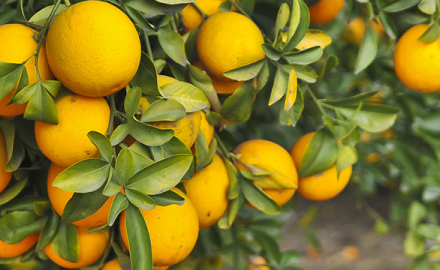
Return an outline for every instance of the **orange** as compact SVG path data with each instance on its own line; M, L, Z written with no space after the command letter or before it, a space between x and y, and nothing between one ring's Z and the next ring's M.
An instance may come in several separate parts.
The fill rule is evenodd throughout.
M141 45L137 30L127 15L117 7L102 1L85 1L73 5L66 9L56 17L49 30L46 41L48 62L53 72L59 81L69 89L79 94L94 97L105 96L115 93L127 85L135 75L139 66L141 55Z
M5 168L7 164L7 155L5 139L1 130L0 131L0 193L4 190L9 183L12 177L12 173L11 172L7 172L6 173Z
M365 34L366 29L366 25L365 20L359 17L356 17L353 21L348 24L346 24L347 30L348 28L348 33L344 33L344 38L354 44L358 46L361 44ZM369 23L373 30L376 36L376 37L380 37L380 35L384 34L385 31L382 25L373 21L369 21Z
M15 244L7 244L0 240L0 258L10 258L15 257L21 255L32 248L37 242L39 237L39 233L34 234L30 235L23 240L19 243Z
M321 24L325 24L331 21L340 13L343 8L345 1L346 0L320 0L319 2L309 8L310 16L310 21L314 23Z
M60 257L54 250L50 244L43 250L49 258L58 265L69 269L85 267L90 265L96 262L103 256L106 249L109 243L109 231L106 231L98 233L86 233L87 228L81 227L77 227L78 239L79 257L78 262L70 262Z
M231 94L235 92L243 83L242 81L226 80L219 79L209 74L212 84L215 90L218 94ZM203 65L200 60L198 60L193 63L193 65L204 71L206 71L205 67Z
M175 205L170 205L165 207L157 206L151 210L141 210L149 231L151 242L154 266L166 266L175 264L184 260L190 254L196 243L199 231L199 223L196 210L188 197L175 187L172 191L176 192L185 199L185 203L181 206ZM120 221L120 231L124 244L129 248L129 239L127 238L126 223L126 212L124 211L121 216Z
M123 270L119 263L120 262L116 259L113 260L108 262L107 262L101 270Z
M198 27L202 22L202 15L195 9L193 5L189 4L181 11L182 14L183 24L185 28L185 32L188 32ZM227 0L197 0L194 2L206 15L210 16L217 13L221 12L219 5Z
M425 43L417 40L427 29L429 26L425 24L421 24L412 27L403 34L397 43L394 54L394 65L396 73L401 82L409 88L415 91L429 93L440 90L440 61L440 38L431 43Z
M38 43L34 38L38 32L31 28L20 24L8 24L0 26L0 38L1 42L0 47L0 62L5 62L21 64L29 58L25 65L28 73L29 84L33 84L37 82L35 62L35 56L31 57L37 49ZM10 117L23 114L26 108L26 104L18 105L14 104L8 105L7 104L14 93L15 87L7 96L0 100L0 115L3 116ZM50 80L54 78L47 62L45 45L43 45L40 50L38 61L39 72L42 80Z
M75 163L87 158L94 158L100 155L99 151L86 135L91 131L96 131L102 134L106 134L108 127L110 116L110 108L104 98L94 98L71 94L60 99L56 104L59 117L59 125L53 125L41 122L36 122L35 127L35 134L38 145L43 154L51 160L52 162L64 167L68 167Z
M195 173L191 179L183 182L188 196L191 201L194 205L197 212L200 226L200 228L206 228L216 223L221 218L228 208L229 202L227 194L229 183L229 178L227 169L221 157L217 155L215 155L212 163L197 173Z
M209 73L222 80L230 80L223 76L223 73L255 62L264 58L265 54L261 46L265 41L258 27L248 18L236 12L220 12L207 19L202 25L198 34L196 44L198 55L203 64Z
M62 216L64 209L66 205L73 195L73 192L68 192L56 187L52 186L54 179L66 168L52 163L49 170L48 175L47 183L48 191L48 195L51 202L52 206L57 213ZM113 200L115 196L111 196L106 202L97 212L86 218L72 223L77 226L88 228L97 226L102 225L108 222L108 217Z
M326 200L334 197L340 193L347 185L351 176L352 170L352 166L345 168L340 174L338 180L337 173L336 164L329 169L321 173L306 177L299 177L298 192L304 197L311 200L320 201ZM297 168L299 169L304 152L313 136L316 132L312 132L303 136L295 143L290 152Z
M263 257L259 256L254 256L252 257L251 258L251 264L249 269L252 270L269 270L271 269L267 266L267 262Z

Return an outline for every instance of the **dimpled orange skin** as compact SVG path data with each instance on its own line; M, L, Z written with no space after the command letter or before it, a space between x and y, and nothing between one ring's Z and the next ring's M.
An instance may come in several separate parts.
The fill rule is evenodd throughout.
M20 24L6 24L0 26L0 62L4 62L20 64L25 61L36 51L38 44L34 37L38 32L31 28ZM15 91L15 87L9 94L0 101L0 115L10 117L23 114L26 108L26 104L19 105L15 104L7 105ZM42 80L49 80L54 79L54 77L47 62L45 45L43 45L40 50L38 62L40 75ZM28 75L29 85L37 82L35 62L35 57L33 56L25 64Z
M64 167L68 167L75 163L87 158L94 158L100 155L99 151L86 135L91 131L95 131L102 134L106 134L110 117L110 109L105 99L100 97L98 98L85 97L80 95L72 94L64 97L57 101L56 106L59 117L59 125L53 125L37 121L35 125L35 133L37 142L40 149L46 157L50 159L52 162Z
M228 174L226 166L220 156L215 155L212 163L199 172L195 173L191 179L183 182L188 196L195 207L198 215L200 228L206 228L216 223L227 210L229 203L227 192L228 192L229 180Z
M135 27L129 18L119 9L108 3L100 1L85 1L73 5L66 9L56 17L49 30L46 43L49 64L56 77L69 89L79 94L92 97L105 96L115 93L127 85L135 75L139 66L141 54L141 46L139 36Z
M346 0L320 0L319 2L309 8L310 16L310 21L314 23L321 24L325 24L331 21L340 13L343 8L345 1Z
M78 262L74 263L63 259L56 253L50 244L43 250L49 258L58 265L67 268L71 269L85 267L90 265L94 263L100 259L104 254L107 247L109 243L109 231L106 231L98 233L86 233L87 228L81 227L77 227L78 238L79 256Z
M196 210L193 204L190 200L184 193L174 187L172 191L176 192L185 199L185 203L181 206L175 205L170 205L165 207L157 206L151 210L141 210L149 231L151 242L153 257L153 264L156 266L166 266L173 265L182 261L188 256L195 246L198 237L199 229L199 223ZM126 228L126 212L121 213L120 224L120 231L124 244L129 247Z
M195 9L193 5L189 4L181 11L183 19L183 24L186 28L185 33L190 31L198 27L202 21L202 17L200 13ZM222 12L219 8L220 4L227 0L197 0L194 2L206 15L210 16L217 13Z
M352 171L352 166L346 168L340 173L339 180L337 177L337 173L336 164L329 169L319 174L306 177L299 177L298 189L298 193L309 200L320 201L330 199L338 195L347 185L350 179ZM304 152L307 146L315 133L314 131L303 136L295 143L290 152L297 168L299 168Z
M55 179L65 168L52 163L49 170L48 175L47 183L48 191L48 195L51 202L52 206L57 213L62 216L64 209L66 205L73 195L73 192L68 192L56 187L52 186L52 184ZM106 202L97 212L86 218L72 223L77 226L84 227L88 228L97 226L102 225L108 222L108 218L111 206L115 196L111 196Z
M5 171L5 167L7 163L7 155L5 139L3 135L2 131L0 131L0 193L4 190L11 180L12 174L11 172L7 172Z
M417 40L427 29L429 25L421 24L412 27L403 34L397 43L394 54L394 65L396 73L401 82L409 88L415 91L427 93L431 93L440 90L440 38L431 43L424 43Z
M223 76L223 73L239 67L244 66L263 59L265 55L261 45L264 43L264 39L258 27L248 18L238 13L232 12L220 12L210 17L202 24L197 37L196 45L199 58L210 73L219 79L226 80L230 80Z
M7 244L0 240L0 258L12 258L21 255L32 248L37 242L39 237L39 233L34 234L30 235L23 240L19 243L15 244Z
M119 263L120 262L117 259L107 262L101 270L123 270Z

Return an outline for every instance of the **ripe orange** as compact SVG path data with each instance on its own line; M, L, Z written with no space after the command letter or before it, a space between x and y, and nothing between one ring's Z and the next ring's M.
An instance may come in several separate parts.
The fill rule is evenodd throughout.
M38 32L31 28L20 24L7 24L0 26L0 38L1 42L0 47L0 62L5 62L21 64L29 58L30 58L25 65L28 73L29 85L37 82L35 62L35 56L31 57L37 49L38 43L34 38ZM8 117L19 115L24 113L26 108L26 104L18 105L14 104L8 105L7 104L14 94L15 88L7 96L0 100L0 115ZM43 45L40 50L38 61L39 72L43 81L53 79L54 77L47 62L45 46Z
M353 21L346 25L348 32L343 35L345 39L358 46L360 46L364 37L366 29L366 25L365 20L359 17L356 17ZM382 25L370 20L369 24L372 28L376 36L376 37L380 37L381 35L385 33L385 31Z
M84 1L71 6L58 15L50 27L47 37L47 55L50 66L56 77L69 89L79 94L94 97L105 96L115 93L127 85L135 75L139 66L141 54L141 46L138 32L128 16L118 8L108 3L101 1Z
M227 171L226 166L220 156L215 155L212 163L199 172L194 174L190 180L184 181L184 185L187 193L187 195L193 204L197 212L200 226L200 228L206 228L216 223L221 218L228 208L229 202L227 194L228 190L229 182L228 172Z
M60 257L54 250L50 244L43 250L49 258L58 265L69 269L85 267L90 265L96 262L103 256L109 242L109 231L107 231L96 233L86 233L87 228L81 227L77 227L78 239L79 257L78 262L70 262Z
M104 98L94 98L73 94L64 97L56 102L59 118L59 125L53 125L41 122L36 122L35 127L35 133L38 146L45 156L49 158L52 162L64 167L68 167L77 162L87 158L99 157L99 151L86 135L91 131L96 131L102 134L106 134L108 127L110 116L110 108Z
M0 131L0 193L4 190L9 183L12 177L12 173L11 172L7 172L5 171L5 167L7 163L7 156L5 139L1 130Z
M269 270L271 269L267 266L267 262L263 257L259 256L253 256L251 259L251 264L249 269L252 270Z
M37 233L28 236L18 244L7 244L0 240L0 258L12 258L21 255L32 248L37 242L39 237L39 233Z
M352 170L352 166L345 168L340 174L338 180L337 173L336 164L329 169L319 174L306 177L299 177L298 192L304 197L311 200L320 201L332 198L339 194L347 185L351 176ZM304 152L315 132L311 132L303 136L295 143L290 152L297 168L299 169Z
M207 19L202 25L198 34L196 44L198 55L203 64L210 73L219 79L229 80L222 74L233 69L253 63L264 58L265 54L261 46L265 41L258 27L248 18L236 12L220 12Z
M120 262L116 259L113 260L108 262L107 262L101 270L123 270L119 263Z
M345 1L346 0L320 0L319 2L309 8L311 22L319 24L325 24L331 21L340 13L343 8Z
M176 192L185 199L185 203L181 206L175 205L165 206L167 207L157 206L151 210L141 210L149 231L151 242L153 257L153 263L157 266L166 266L175 264L185 259L190 253L194 247L198 237L199 229L199 223L196 210L188 197L175 187L172 191ZM124 244L129 248L129 241L127 237L126 224L126 212L121 213L120 224L120 231Z
M66 168L52 163L49 170L48 175L47 183L48 191L49 198L53 208L61 217L66 205L73 195L75 193L65 191L56 187L52 186L52 184L56 177ZM72 223L77 226L88 228L97 226L102 225L108 222L108 217L113 200L115 196L111 196L106 202L97 212L86 218Z
M434 42L430 43L425 43L417 40L427 29L429 25L421 24L412 27L402 35L397 43L394 54L394 65L396 73L401 82L409 88L415 91L429 93L440 90L440 61L440 39L438 39Z
M185 28L185 32L188 32L198 27L202 22L202 17L200 13L189 3L181 12L182 14L183 24ZM206 15L210 16L217 13L221 12L219 5L227 0L197 0L194 2Z

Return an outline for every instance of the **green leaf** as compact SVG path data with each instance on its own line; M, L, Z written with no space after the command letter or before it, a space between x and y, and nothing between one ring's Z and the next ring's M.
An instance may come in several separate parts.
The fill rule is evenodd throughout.
M129 148L131 151L133 155L134 161L134 165L133 174L135 174L144 168L154 163L152 159L150 151L148 147L140 143L136 142L136 143L130 146ZM174 138L174 137L170 140L171 142ZM168 144L169 142L165 143Z
M25 211L14 211L4 215L0 220L0 240L8 244L15 244L19 243L23 240L28 236L35 233L40 232L44 227L45 221L46 223L46 218L42 218L33 212Z
M270 74L270 70L269 65L267 61L265 61L259 73L257 81L257 92L264 88L269 80Z
M127 198L123 193L119 192L115 197L115 198L112 203L109 214L109 226L113 226L120 213L129 207L129 202Z
M126 185L133 174L134 164L134 158L132 152L128 149L122 149L117 158L115 168L115 172L116 180L119 185L124 186Z
M261 231L259 231L253 234L257 242L262 246L263 250L266 254L269 259L269 261L275 262L279 262L281 258L281 252L277 242L274 238L265 232Z
M188 66L190 82L195 86L204 92L205 96L209 97L210 95L215 94L216 96L216 93L212 83L211 79L208 74L204 71L195 66L189 64Z
M318 76L314 70L311 67L302 65L285 65L281 67L286 71L289 73L292 68L295 70L297 77L297 78L309 83L313 83L317 81Z
M323 54L323 50L320 46L316 46L300 51L291 53L287 53L282 56L289 62L289 63L303 65L307 65L315 62L320 59Z
M185 201L186 200L177 193L172 191L167 191L163 193L156 195L152 195L150 196L155 202L158 206L166 206L170 205L175 204L180 206L184 204Z
M131 121L127 124L129 124L129 132L131 136L139 142L146 145L151 146L156 146L161 145L165 143L171 139L174 135L174 130L165 130L146 124L135 121Z
M154 32L154 26L149 23L139 11L129 6L126 6L125 9L127 13L128 16L137 24L141 27L142 31L149 32Z
M245 82L230 96L225 100L223 105L221 109L221 114L224 119L231 121L235 123L239 123L246 122L250 117L252 111L252 107L256 92L252 82Z
M110 137L110 141L112 146L115 146L121 142L125 139L128 134L129 136L130 127L128 123L126 123L118 126L112 133Z
M151 165L140 171L131 178L127 187L132 190L136 190L151 195L155 195L167 191L178 184L189 168L194 157L187 155L174 155L159 161Z
M321 80L325 74L329 72L336 67L339 63L339 59L334 55L329 55L326 60L326 61L323 66L319 72L319 80Z
M355 147L351 145L346 145L340 140L338 140L337 143L338 155L336 161L337 174L338 178L341 171L349 167L358 161L358 155L357 151Z
M400 12L404 10L408 9L420 3L421 0L398 0L383 7L382 9L383 11L391 13Z
M59 174L55 179L52 185L61 189L65 191L71 192L82 193L86 193L98 190L105 182L108 179L110 171L110 164L100 159L93 159L86 159L78 162L69 167Z
M0 100L2 99L12 91L18 82L23 71L24 64L16 64L12 63L0 62Z
M90 131L87 135L91 142L97 147L100 152L101 156L102 157L109 163L113 162L112 161L113 150L112 146L110 142L106 136L98 132L94 131Z
M270 197L254 184L248 180L243 178L240 182L243 193L247 200L254 206L258 209L269 215L274 215L278 214L281 210L280 206Z
M278 68L275 77L274 83L272 89L271 94L268 105L270 106L277 102L278 101L286 94L288 86L289 80L288 81L289 74L285 72L282 68Z
M194 86L188 83L182 82L173 82L165 85L161 87L161 92L162 96L168 99L172 99L182 104L185 109L187 113L194 112L199 110L206 109L210 107L210 103L205 95L201 90Z
M110 174L104 188L103 193L106 196L113 196L117 194L122 188L122 186L117 182L115 174L115 169L112 167L111 166Z
M240 5L243 9L248 15L252 15L254 7L255 7L255 0L240 0L239 3Z
M432 240L439 240L440 234L440 228L438 225L432 224L421 224L416 227L415 232L424 237Z
M418 41L429 43L435 42L439 37L440 33L440 25L439 20L437 20L433 22L429 27L422 35L422 36L418 38Z
M5 119L0 121L0 127L4 136L5 143L6 145L7 161L6 165L4 169L7 172L13 172L17 170L21 164L24 158L25 153L24 148L22 144L19 140L15 139L16 130L14 124ZM19 180L21 179L16 179Z
M6 9L0 12L0 25L6 24L11 22L14 19L16 14L16 10L12 9Z
M51 244L52 247L56 254L62 258L70 262L78 262L79 258L79 247L77 229L75 225L68 223L60 222L56 234Z
M405 238L403 247L404 249L405 255L411 257L416 257L422 254L425 250L425 246L424 239L412 231L407 231L406 237Z
M40 10L31 17L28 22L30 24L33 26L43 27L49 17L55 6L56 5L50 5ZM54 14L52 21L63 11L67 8L65 4L60 4Z
M78 221L86 218L92 215L98 211L107 201L110 198L102 194L104 186L99 189L95 191L88 193L75 193L65 206L62 216L62 221L68 223Z
M165 66L166 66L167 62L164 60L162 59L158 59L154 61L154 64L156 68L158 74L160 74Z
M287 38L286 43L288 43L294 35L300 24L305 22L301 22L302 14L301 15L302 10L301 7L300 0L293 0L292 3L292 9L291 16L289 24L289 28Z
M417 201L415 201L411 203L411 204L408 211L408 226L410 229L414 229L426 216L427 215L427 211L426 206Z
M228 174L229 181L228 194L228 199L232 200L238 197L240 192L240 188L239 183L237 176L237 170L230 160L226 158L222 158L225 163Z
M142 94L141 90L140 88L135 86L136 87L131 88L127 94L124 101L124 107L126 114L126 118L129 119L133 119L134 116L139 106L141 100Z
M17 91L17 92L14 96L11 101L16 104L24 104L30 100L31 98L41 86L41 82L38 82L33 84L25 86L21 91Z
M152 103L150 107L145 111L140 120L142 122L147 122L168 121L176 121L183 118L185 116L186 112L185 108L182 104L177 101L173 99L159 99Z
M240 67L226 72L223 75L228 78L237 81L245 81L250 80L256 77L262 68L264 64L267 61L264 59L258 61L245 66Z
M377 218L375 224L374 229L375 233L380 234L386 234L388 233L390 229L388 224L381 218Z
M264 51L267 57L275 61L277 61L279 60L281 56L281 52L277 49L271 45L266 43L265 43L263 44L262 45L263 51Z
M147 195L143 194L143 193L136 190L132 190L128 188L129 189L125 189L126 195L128 199L132 204L141 209L146 210L150 210L154 209L156 205L154 200Z
M129 240L130 254L131 261L132 265L132 269L138 270L153 270L153 263L151 245L148 229L142 214L141 211L134 206L130 204L126 211L126 220L127 236Z
M374 90L376 91L370 91L366 92L356 95L346 98L337 100L330 100L324 99L326 100L319 100L322 102L331 105L335 106L346 105L351 105L356 104L356 105L362 102L365 102L371 99L374 95L378 93L380 91Z
M158 2L171 5L182 4L186 4L194 2L194 0L155 0Z
M317 174L325 171L331 168L335 164L337 157L338 153L337 144L335 139L333 135L329 130L325 128L321 128L315 133L310 141L306 147L299 167L299 171L298 175L301 177L305 177Z
M37 84L37 88L35 92L30 99L26 108L24 116L25 119L43 122L56 125L59 123L59 120L56 106L52 98L48 93L41 85L42 84Z
M388 13L384 12L380 12L379 14L379 18L382 25L386 32L390 38L394 39L397 37L398 33L397 27L392 18Z
M57 96L57 95L62 84L61 83L61 82L54 80L49 80L45 81L41 81L42 86L54 97Z
M199 30L200 29L196 28L183 35L183 38L185 42L185 49L187 57L187 59L192 59L196 58L197 54L196 45L197 37Z
M360 111L358 111L358 106L353 104L354 105L343 105L335 107L337 111L347 118L357 121L360 127L368 131L373 132L380 132L385 130L392 126L396 120L399 109L387 105L377 104L367 104L362 105Z
M187 59L185 51L185 46L184 41L181 35L174 31L170 29L164 28L160 28L157 34L160 45L169 57L182 66L186 66Z
M310 16L309 11L307 6L304 2L303 0L299 0L300 14L300 20L297 28L294 30L292 31L289 30L288 37L288 41L286 45L283 50L283 54L286 53L293 51L295 48L304 37L306 34L308 30L310 22ZM299 5L294 3L294 7L292 11L292 15L291 26L293 26L296 24L294 16L298 16L298 11L294 8ZM293 31L295 32L292 36Z
M358 55L356 60L354 73L357 74L364 70L365 69L372 63L375 58L377 54L377 48L378 46L376 37L372 28L368 26L365 32L365 34L360 47Z
M28 181L28 178L24 179L15 183L9 184L7 188L0 193L0 206L10 201L16 197L25 187Z
M131 87L137 86L141 88L143 94L150 95L159 95L159 89L157 79L157 72L155 66L153 62L148 55L142 51L140 64L136 74L130 83Z
M46 223L42 232L38 240L35 250L36 253L42 251L48 245L52 242L56 234L60 220L60 218L57 213L53 210L49 213Z
M431 15L435 13L436 9L436 0L423 0L419 3L418 7L421 11L427 14Z
M148 19L160 15L171 15L181 11L186 5L186 4L167 5L154 0L126 0L123 4L124 8L128 6L139 11L143 13L144 17Z
M288 5L286 4L288 3L282 3L278 12L275 25L275 29L274 33L276 34L284 28L288 21L290 16L290 10Z

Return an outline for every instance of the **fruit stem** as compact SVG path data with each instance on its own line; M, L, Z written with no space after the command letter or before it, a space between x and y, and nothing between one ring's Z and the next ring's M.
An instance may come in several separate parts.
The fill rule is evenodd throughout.
M314 101L321 113L325 116L327 116L327 115L321 104L317 99L316 96L315 96L310 88L308 88L308 93L309 91L310 95Z
M143 31L144 38L145 40L145 44L147 49L147 53L151 60L154 62L154 59L150 43L149 38L147 32L148 31Z
M112 134L114 126L114 118L116 113L116 107L114 94L113 94L109 96L110 104L110 109L111 111L110 116L110 120L108 125L107 136L109 136Z
M216 138L218 145L219 147L220 145L220 149L219 149L222 154L228 159L230 159L231 155L221 140L217 133L218 132L214 132L214 137Z
M175 32L179 32L177 28L176 21L175 22L175 17L173 17L170 22L171 24L172 31L173 29Z
M66 5L68 8L71 4L69 0L64 0L65 5Z
M203 19L203 22L206 18L210 17L202 11L198 6L197 4L193 3L190 4L199 12Z

